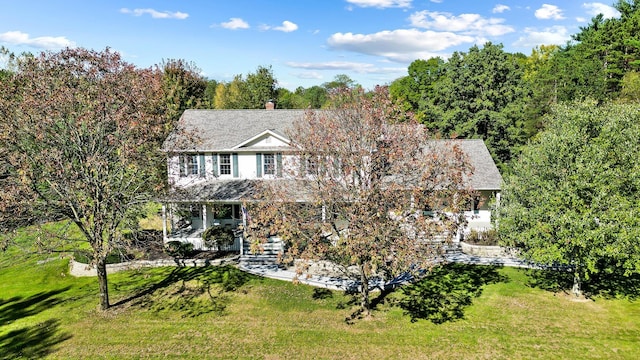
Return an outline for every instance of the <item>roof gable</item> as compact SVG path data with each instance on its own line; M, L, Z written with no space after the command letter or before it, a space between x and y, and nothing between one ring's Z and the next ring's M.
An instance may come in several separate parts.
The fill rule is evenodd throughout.
M284 135L294 122L304 117L305 110L211 110L191 109L185 111L181 117L178 124L180 131L176 131L166 139L162 148L166 151L178 152L195 151L209 152L224 151L232 151L252 139L268 131L274 136L287 139Z
M280 133L275 130L266 130L248 139L231 148L235 150L243 148L247 148L288 147L290 141L285 135Z

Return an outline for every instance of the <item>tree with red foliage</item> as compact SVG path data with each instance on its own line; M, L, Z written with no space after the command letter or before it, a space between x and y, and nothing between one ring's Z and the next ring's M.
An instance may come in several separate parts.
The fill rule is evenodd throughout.
M287 135L296 151L296 163L285 167L282 181L267 181L251 211L254 244L258 244L268 236L277 234L287 245L283 261L298 261L300 276L307 272L310 264L327 261L336 269L359 285L360 311L370 314L370 292L374 282L388 283L400 277L428 271L438 259L440 245L455 235L462 224L462 212L471 194L465 183L471 170L461 149L452 142L430 140L425 128L391 102L386 87L379 87L367 94L359 90L345 89L334 94L331 110L309 110ZM437 209L435 217L422 215L425 209Z
M157 171L158 165L164 158L158 149L171 128L165 118L165 107L163 103L162 72L157 69L139 69L123 61L119 54L106 49L100 52L83 49L67 49L57 52L49 52L21 59L15 71L6 78L0 91L0 140L7 155L8 173L3 188L7 193L20 194L20 202L7 196L1 198L2 221L10 218L15 206L44 209L43 219L67 219L75 223L92 249L93 261L97 269L101 309L110 308L107 283L106 258L115 245L121 241L131 214L141 207L166 181Z

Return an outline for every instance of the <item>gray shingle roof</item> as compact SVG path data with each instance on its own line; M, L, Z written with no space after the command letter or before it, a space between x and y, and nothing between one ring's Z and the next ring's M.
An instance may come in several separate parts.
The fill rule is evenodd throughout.
M215 180L202 183L183 188L176 189L170 194L169 198L174 201L179 202L238 202L253 199L258 192L260 180L254 180L238 179L236 180Z
M259 179L236 179L228 180L213 180L193 185L183 188L174 189L167 199L177 202L211 202L234 203L246 201L256 201L260 196L260 192L262 188L263 180ZM304 185L304 180L286 179L280 179L279 182L287 182L283 189L287 192L286 197L294 201L309 201L308 194Z
M268 130L278 134L285 134L295 121L303 118L306 110L186 110L179 121L184 131L178 135L174 134L167 139L163 147L165 151L195 151L206 152L231 151L233 147ZM471 180L471 187L476 190L500 190L503 179L482 139L461 139L459 140L433 140L444 142L457 142L466 154L474 170ZM197 134L197 142L188 141L189 135L184 134Z
M185 110L179 122L182 132L178 137L174 134L167 139L163 147L164 151L187 151L192 150L207 151L229 151L235 146L267 130L271 130L279 134L284 134L286 130L295 120L300 119L304 116L305 110ZM195 135L197 141L190 141L186 138Z
M461 148L467 156L473 168L473 173L471 179L471 187L475 190L500 190L503 179L483 140L479 139L461 139L459 140L441 140L444 141L454 141L458 142Z

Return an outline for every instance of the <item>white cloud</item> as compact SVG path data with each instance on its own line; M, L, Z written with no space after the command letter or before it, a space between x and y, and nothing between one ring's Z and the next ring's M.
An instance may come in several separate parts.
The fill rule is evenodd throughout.
M260 26L261 30L270 30L286 32L292 32L297 30L298 29L298 25L292 22L288 21L283 21L282 25L281 26L273 27L266 25L264 25Z
M347 0L348 3L355 5L359 7L364 7L387 8L407 8L411 7L412 0Z
M292 74L294 76L301 79L306 79L319 80L323 78L321 74L315 71L307 71L303 72L300 72ZM295 68L297 66L291 66Z
M535 11L535 17L539 19L547 19L560 20L565 18L563 15L563 10L557 6L548 4L543 4L541 8L540 8Z
M441 3L444 1L442 0L430 0L431 2L436 3Z
M463 14L456 16L450 13L444 12L434 12L426 10L412 14L409 18L412 25L416 27L436 30L440 31L461 32L469 35L472 33L477 36L483 35L498 36L516 31L513 27L503 24L504 19L494 18L484 18L478 14Z
M290 67L308 70L348 70L364 72L364 69L372 69L375 67L371 64L367 63L354 62L338 61L332 61L330 62L320 62L316 63L308 62L289 62L285 64Z
M119 12L126 14L131 14L135 16L141 16L147 14L156 19L176 19L183 20L188 18L189 14L181 12L159 11L152 9L148 8L144 9L134 9L122 8Z
M316 63L306 62L302 63L296 62L289 62L285 64L288 66L294 68L309 70L320 70L324 71L328 70L339 71L349 71L357 73L376 74L382 74L402 72L406 72L406 67L377 67L374 65L369 63L338 61L332 61L330 62L320 62ZM309 74L317 74L317 72L309 72Z
M440 52L452 47L465 43L474 43L476 38L465 35L460 35L450 32L421 31L416 29L402 29L391 31L384 31L372 34L334 33L327 41L330 48L377 56L381 56L393 61L402 62L409 62L419 58L425 59L436 56L443 56Z
M501 4L497 4L492 10L493 13L502 13L506 11L510 10L510 7L506 5Z
M229 22L224 22L219 25L223 27L224 28L232 30L243 29L247 29L250 27L249 24L242 19L240 18L230 18Z
M595 3L585 3L581 6L586 9L588 14L595 16L599 14L603 14L604 18L616 18L621 15L618 10L613 7L606 5L606 4L594 2Z
M11 31L0 34L0 42L7 43L13 45L24 45L42 49L51 50L69 47L71 48L76 46L76 44L64 37L56 37L46 36L31 38L29 34L18 31Z
M525 36L519 38L513 45L515 46L532 48L541 45L563 45L572 38L565 26L554 26L552 27L546 28L540 31L534 28L525 28L524 30Z

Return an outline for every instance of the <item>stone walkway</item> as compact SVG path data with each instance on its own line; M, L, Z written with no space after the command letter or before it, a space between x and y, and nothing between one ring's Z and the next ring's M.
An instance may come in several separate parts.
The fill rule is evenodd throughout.
M337 290L350 290L357 289L357 282L335 276L313 275L307 275L297 276L294 270L280 268L276 265L240 265L239 268L247 272L257 275L270 278L288 281L295 281L313 286ZM445 256L445 261L450 262L469 264L501 266L524 268L542 268L518 258L508 257L484 257L459 253ZM384 285L375 283L370 286L380 288Z
M175 260L135 261L119 264L108 265L107 274L123 270L128 270L146 267L177 266L192 266L225 265L230 264L237 265L242 270L255 275L286 281L295 281L317 287L339 290L352 290L357 289L357 282L334 275L297 275L294 269L284 269L275 265L255 265L239 264L239 256L221 259L211 260L180 260L178 264ZM445 256L445 261L458 263L482 265L504 266L524 268L542 268L521 259L509 257L483 257L458 253ZM96 268L74 261L70 261L70 274L77 277L88 276L96 276ZM374 283L370 286L381 288L384 284ZM398 283L403 281L399 278Z
M485 257L474 255L470 255L462 253L457 253L455 254L450 254L445 257L447 261L451 262L468 264L485 265L506 266L510 267L529 268L541 268L534 264L528 262L522 259L513 257Z
M180 266L197 266L220 265L234 265L238 263L239 255L231 257L211 260L205 259L180 259L176 260L170 259L148 260L139 260L116 264L111 264L107 265L107 274L109 274L125 270L132 270L149 267ZM86 264L70 260L70 275L80 277L96 276L96 267Z

